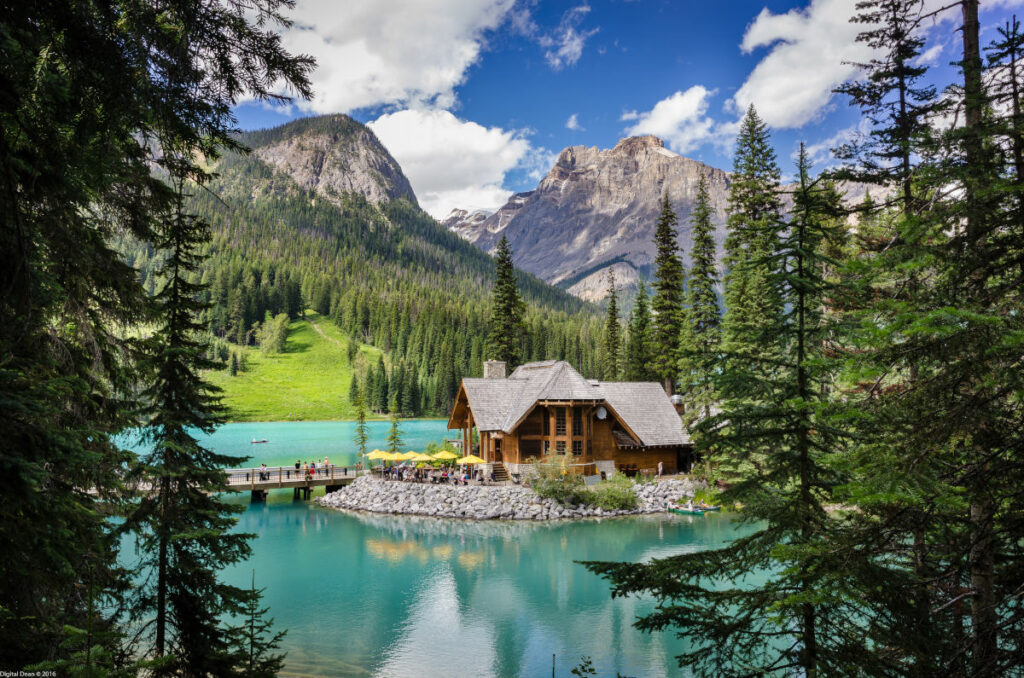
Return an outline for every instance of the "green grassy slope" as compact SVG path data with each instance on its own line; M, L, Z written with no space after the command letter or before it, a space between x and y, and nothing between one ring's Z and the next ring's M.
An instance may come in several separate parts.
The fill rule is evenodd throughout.
M347 399L353 370L347 359L347 338L330 320L315 313L307 313L306 318L290 324L285 353L264 356L258 348L237 348L238 353L245 355L246 370L233 377L225 370L206 373L208 381L221 388L230 421L285 421L354 419L355 411ZM376 363L380 350L362 343L356 361L365 360Z

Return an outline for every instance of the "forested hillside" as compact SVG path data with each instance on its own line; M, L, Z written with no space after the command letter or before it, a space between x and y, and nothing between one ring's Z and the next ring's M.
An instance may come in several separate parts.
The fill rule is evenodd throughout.
M330 319L349 336L383 350L384 358L374 365L356 355L352 366L373 410L380 412L396 411L404 415L445 414L450 409L460 378L481 373L494 269L493 259L446 229L405 198L373 204L360 195L349 193L328 197L302 187L288 175L271 168L254 154L225 156L216 168L219 176L204 190L192 194L189 208L210 222L214 233L200 274L211 304L203 319L215 339L214 356L229 370L234 346L257 346L266 318L284 313L296 320L307 307ZM596 345L601 321L593 307L529 275L519 273L519 285L528 304L523 355L526 359L560 358L569 360L588 376L596 376ZM242 141L253 149L313 130L343 138L358 124L345 116L326 116L242 136ZM141 270L147 289L155 290L153 249L137 242L122 242L130 264Z

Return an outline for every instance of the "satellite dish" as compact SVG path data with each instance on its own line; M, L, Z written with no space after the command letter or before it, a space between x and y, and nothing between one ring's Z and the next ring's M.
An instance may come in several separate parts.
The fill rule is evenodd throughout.
M607 411L605 407L599 406L595 412L596 416L599 420L604 420L607 416Z

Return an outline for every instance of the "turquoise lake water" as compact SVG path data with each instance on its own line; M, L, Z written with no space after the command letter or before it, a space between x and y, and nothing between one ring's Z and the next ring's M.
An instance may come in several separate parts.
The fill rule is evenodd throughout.
M330 463L340 465L354 465L357 455L354 439L355 422L317 422L233 423L222 426L210 436L201 435L200 438L206 446L220 453L251 458L238 467L258 467L262 462L270 466L291 466L298 460L306 462L328 458ZM445 438L458 438L458 432L446 430L446 420L401 420L400 427L403 437L402 451L412 450L421 451L431 442L442 443ZM368 449L386 448L390 421L368 421ZM268 443L252 444L252 440L266 439Z
M249 505L240 518L239 530L256 534L251 560L224 573L229 582L248 587L252 571L278 628L289 630L282 647L288 652L285 676L375 676L392 678L550 676L555 655L555 676L567 677L583 655L591 657L599 676L682 676L674 658L686 646L672 633L642 634L630 626L637 616L653 609L650 600L610 599L608 584L574 560L641 560L706 549L738 536L728 516L709 514L702 517L667 515L550 523L491 521L479 522L349 513L326 509L307 501L293 501L291 490L272 491L266 503ZM266 437L271 443L253 446L268 465L328 455L333 463L353 454L344 423L288 423L284 424L234 424L221 427L208 443L220 452L244 452L253 437ZM402 422L414 450L445 436L444 421ZM232 501L248 504L248 493L232 495Z

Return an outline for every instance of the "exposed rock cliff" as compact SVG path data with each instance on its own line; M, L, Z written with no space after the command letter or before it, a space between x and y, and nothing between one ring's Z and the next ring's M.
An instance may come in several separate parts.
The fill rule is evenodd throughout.
M490 216L453 214L444 224L484 250L491 251L503 234L510 240L516 266L568 289L576 295L592 300L604 297L604 272L614 264L617 280L629 287L641 276L651 277L654 254L653 235L662 195L667 192L677 215L680 246L687 253L691 245L689 217L695 200L698 177L702 173L707 176L719 247L724 239L724 226L729 174L672 152L655 136L623 138L611 151L581 146L567 147L535 191L513 195L506 205Z
M288 175L303 188L311 189L333 202L339 202L344 194L360 194L374 204L404 197L416 204L416 199L412 187L398 164L369 128L344 115L332 115L298 120L266 132L251 133L246 137L258 158L275 169Z

